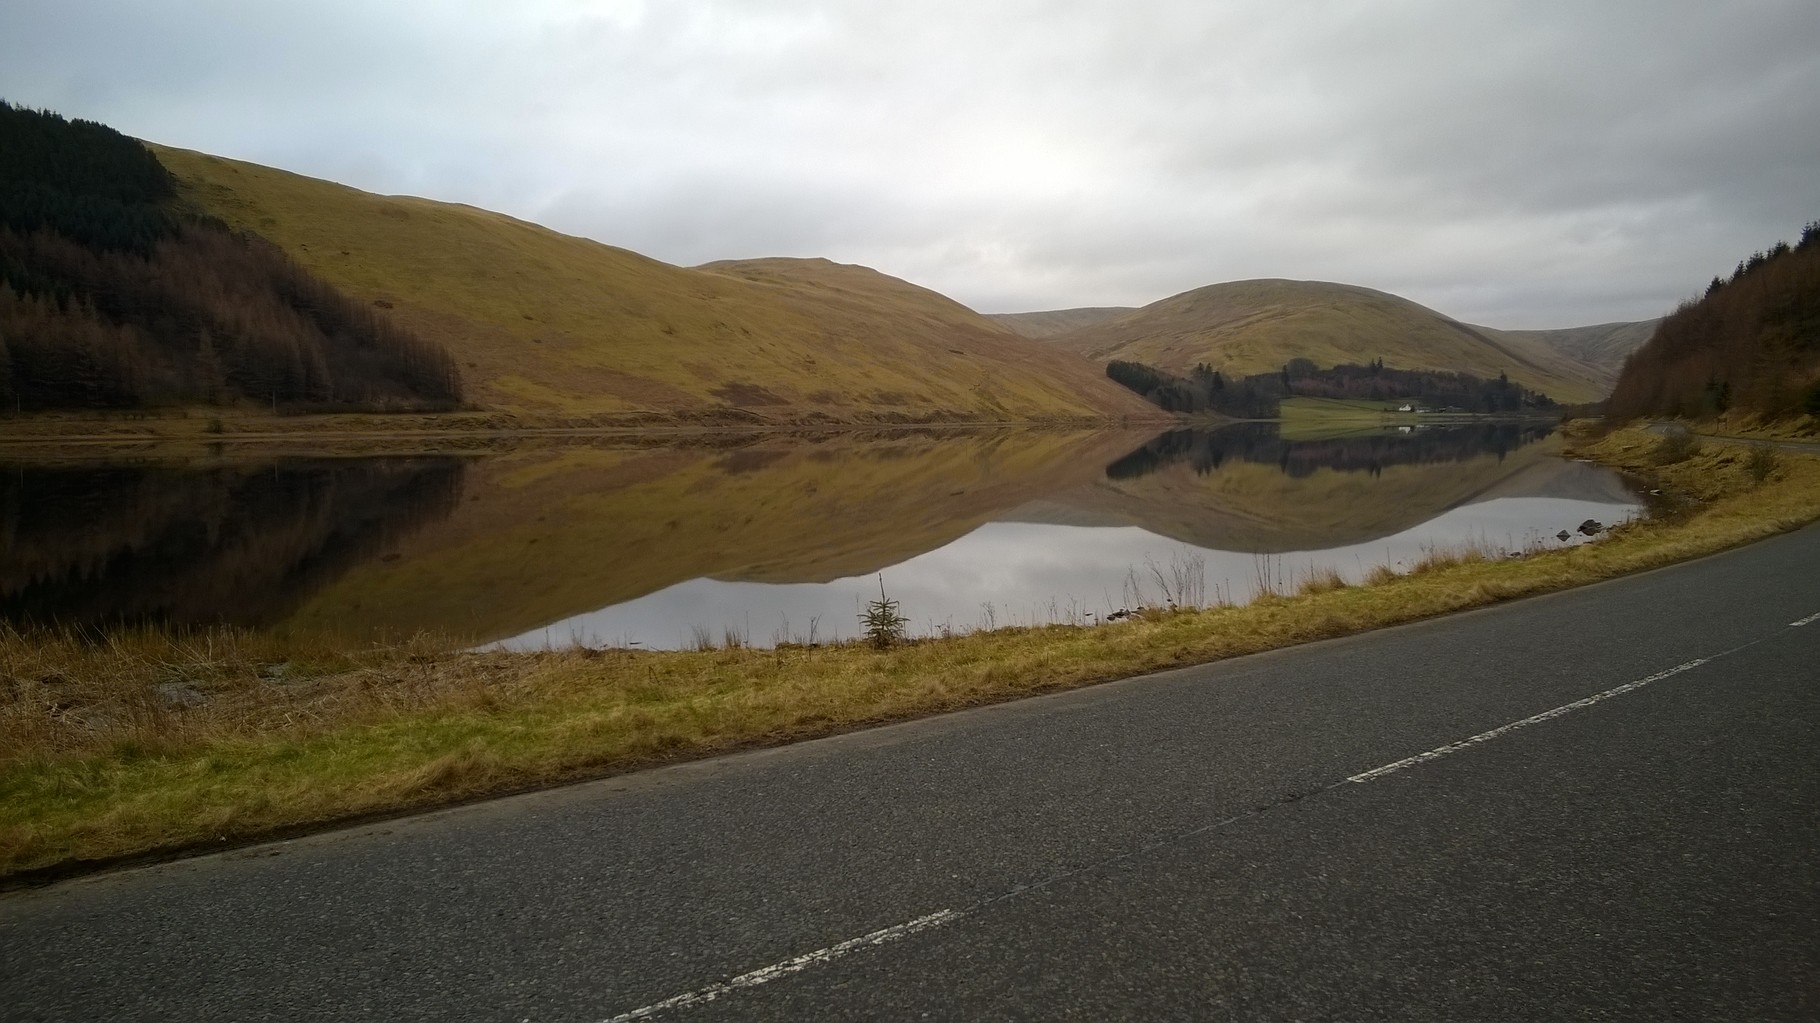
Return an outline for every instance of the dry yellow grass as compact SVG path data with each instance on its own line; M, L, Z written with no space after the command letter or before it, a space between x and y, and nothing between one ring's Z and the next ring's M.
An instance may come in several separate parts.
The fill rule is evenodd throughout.
M1820 459L1788 455L1761 484L1751 478L1746 449L1714 444L1659 471L1664 484L1703 498L1698 511L1679 519L1622 526L1598 543L1508 561L1443 550L1410 574L1379 573L1370 585L1334 588L1315 579L1299 597L1268 596L1246 607L1146 614L1115 625L1005 630L917 642L881 652L861 646L663 653L613 651L537 654L449 653L432 641L365 650L221 633L186 639L140 633L97 644L54 635L0 634L0 874L155 851L202 847L373 813L393 812L748 746L777 743L1377 628L1652 568L1758 539L1820 517ZM1660 438L1628 431L1582 442L1582 452L1628 468L1649 469Z
M1747 411L1733 411L1697 425L1701 432L1718 436L1754 439L1772 439L1802 441L1812 441L1820 437L1820 416L1802 415L1767 420Z
M1345 589L1350 585L1338 571L1330 566L1322 569L1310 569L1308 573L1300 582L1297 588L1297 594L1303 596L1311 596Z

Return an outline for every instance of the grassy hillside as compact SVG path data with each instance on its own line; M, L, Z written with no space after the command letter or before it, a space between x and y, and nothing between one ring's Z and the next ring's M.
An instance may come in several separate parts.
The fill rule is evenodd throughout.
M991 320L1025 337L1044 340L1113 320L1136 311L1134 307L1085 307L1070 309L1019 313L989 314Z
M462 404L460 373L448 355L298 267L268 241L172 209L177 194L173 178L143 143L97 123L0 103L0 407L15 414L83 410L256 406L289 411L446 411Z
M1183 374L1203 361L1230 376L1271 371L1293 358L1307 358L1322 366L1383 359L1386 365L1408 369L1454 370L1492 379L1505 372L1514 381L1564 402L1590 401L1602 396L1598 371L1537 341L1471 327L1408 300L1367 288L1320 282L1257 280L1214 285L1167 298L1126 315L1055 338L1054 344L1100 361L1127 360Z
M1542 330L1500 330L1478 326L1474 329L1520 344L1539 344L1590 367L1599 374L1595 380L1605 392L1615 384L1626 358L1648 340L1661 320L1657 318L1643 321L1619 322L1570 328Z
M305 267L449 350L461 366L470 404L526 415L736 423L1027 420L1155 414L1084 360L1065 359L932 292L866 270L818 261L763 260L686 269L484 210L417 198L380 196L270 168L175 149L153 147L190 207L272 240Z

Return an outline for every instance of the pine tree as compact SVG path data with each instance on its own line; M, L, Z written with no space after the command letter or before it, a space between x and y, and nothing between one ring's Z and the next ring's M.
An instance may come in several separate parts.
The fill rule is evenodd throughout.
M206 326L201 329L197 360L198 365L197 379L202 399L210 405L220 405L225 401L226 381L220 358L216 350L211 332Z
M6 344L4 326L0 324L0 416L12 413L17 408L17 399L12 390L12 362L10 353Z

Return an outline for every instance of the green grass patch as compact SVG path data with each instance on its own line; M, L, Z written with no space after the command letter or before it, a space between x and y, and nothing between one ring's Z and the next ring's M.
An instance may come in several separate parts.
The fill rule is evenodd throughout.
M1320 440L1382 433L1384 426L1415 425L1422 420L1417 414L1394 411L1403 403L1399 401L1379 401L1309 397L1293 397L1282 400L1279 407L1280 435L1288 440Z
M1357 419L1376 420L1386 415L1414 419L1416 414L1397 412L1398 407L1407 402L1400 400L1343 399L1299 396L1285 399L1281 404L1283 420L1322 418Z

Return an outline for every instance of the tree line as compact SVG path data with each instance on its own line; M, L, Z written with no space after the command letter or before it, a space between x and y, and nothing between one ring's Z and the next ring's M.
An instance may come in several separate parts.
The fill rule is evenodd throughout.
M1495 381L1460 372L1387 368L1381 359L1365 364L1341 364L1325 370L1306 358L1291 359L1278 371L1228 379L1222 372L1202 362L1185 377L1140 363L1116 360L1107 365L1107 376L1168 411L1185 413L1210 412L1241 419L1276 418L1281 401L1289 396L1416 403L1437 409L1490 414L1553 409L1559 406L1550 396L1519 386L1502 373Z
M463 393L459 371L448 354L304 270L269 241L177 210L173 179L144 145L105 126L0 102L0 410L135 408L166 405L255 403L283 409L437 410L458 407Z
M1699 417L1739 409L1769 416L1800 414L1820 415L1820 220L1807 224L1795 246L1783 241L1740 262L1728 278L1715 277L1700 298L1685 302L1661 322L1649 341L1628 358L1608 403L1608 412L1619 420L1648 415Z
M446 516L461 503L467 462L452 456L367 459L278 459L269 463L190 468L156 465L0 467L0 622L106 628L123 624L185 628L224 624L273 625L342 574Z
M1508 453L1550 435L1554 424L1514 423L1481 423L1326 440L1290 440L1282 438L1276 423L1244 423L1209 431L1189 429L1166 432L1107 466L1106 476L1114 480L1139 478L1177 463L1187 463L1198 476L1213 473L1228 461L1274 465L1291 478L1305 478L1323 469L1376 475L1391 466L1465 462L1492 455L1500 460Z

